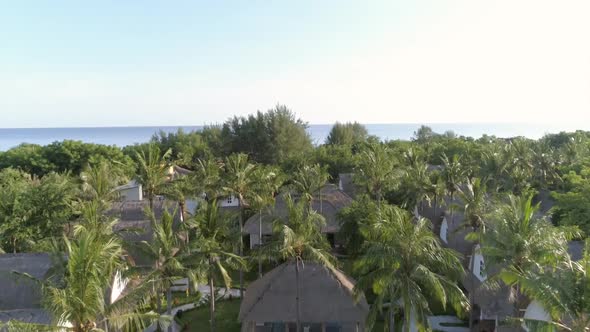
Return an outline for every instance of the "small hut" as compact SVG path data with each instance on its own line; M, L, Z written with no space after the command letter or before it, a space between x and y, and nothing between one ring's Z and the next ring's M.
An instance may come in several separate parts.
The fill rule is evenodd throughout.
M355 282L339 270L334 270L315 263L307 262L301 263L299 276L300 304L300 320L303 332L357 332L364 331L366 319L369 311L369 307L363 295L356 299L353 292ZM240 309L239 319L242 323L242 332L296 331L296 272L294 263L284 263L266 274L248 287Z

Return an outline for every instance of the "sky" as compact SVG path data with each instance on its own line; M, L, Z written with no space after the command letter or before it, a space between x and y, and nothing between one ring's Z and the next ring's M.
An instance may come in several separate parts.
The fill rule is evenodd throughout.
M199 125L221 122L234 115L243 115L285 104L308 123L317 124L350 121L365 123L420 123L495 122L587 124L590 116L590 0L398 0L196 1L106 0L100 1L31 0L2 2L0 9L0 128L155 125Z

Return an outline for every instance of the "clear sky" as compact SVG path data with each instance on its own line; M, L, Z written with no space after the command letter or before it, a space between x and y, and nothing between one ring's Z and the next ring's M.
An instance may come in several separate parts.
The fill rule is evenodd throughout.
M337 120L370 123L425 122L508 122L579 123L590 120L590 0L387 0L379 1L315 0L279 1L195 1L106 0L100 1L30 0L2 2L0 9L0 127L46 127L136 125L197 125L222 121L234 114L245 114L270 108L278 103L286 104L309 123L331 123Z

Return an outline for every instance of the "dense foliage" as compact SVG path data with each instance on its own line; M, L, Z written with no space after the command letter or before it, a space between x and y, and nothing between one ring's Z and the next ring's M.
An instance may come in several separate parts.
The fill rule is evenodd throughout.
M215 328L215 285L231 286L233 273L240 273L240 291L244 286L245 256L251 255L260 275L264 264L288 261L297 265L303 260L312 260L331 268L340 266L322 232L322 187L329 182L338 184L342 173L352 173L355 200L338 214L340 254L345 255L351 273L361 281L356 289L371 295L374 315L382 311L387 302L404 304L389 307L390 331L404 306L415 311L421 325L434 303L452 306L458 313L469 306L458 285L463 271L458 254L442 247L433 230L444 214L452 225L458 215L462 223L456 227L470 231L467 238L480 246L495 280L545 303L556 323L568 324L563 308L571 308L577 315L569 320L587 322L587 302L570 301L571 293L550 278L549 270L578 289L587 276L588 254L581 264L571 264L567 254L568 241L586 238L590 233L590 132L548 134L540 139L483 137L476 139L449 132L440 134L423 125L410 141L379 141L358 123L335 124L325 143L313 146L306 129L307 125L285 106L243 117L234 117L219 125L208 126L196 132L156 133L150 142L121 148L66 140L43 146L23 144L0 154L0 252L58 251L80 260L66 263L68 290L58 283L45 286L51 313L77 323L79 331L89 331L97 325L123 327L130 323L156 319L162 312L161 295L167 293L167 311L170 311L170 286L175 279L187 277L195 284L206 281L213 296L209 298L211 330ZM113 232L114 221L106 212L118 198L116 187L132 179L143 185L151 216L156 198L162 196L177 205L178 224L172 214L150 220L155 239L141 244L150 266L139 266L123 260L135 247ZM286 196L287 216L276 220L270 242L250 252L239 235L248 215L271 210L279 194ZM132 312L105 302L100 298L110 286L114 275L124 270L136 282L141 283L141 296L124 299ZM240 202L234 215L218 212L216 201L231 195ZM85 261L104 263L106 276L95 270L79 271ZM411 212L428 208L431 221L414 217ZM77 297L92 296L86 309L76 305ZM189 211L185 203L189 198L200 202L197 211ZM549 298L541 290L542 286L557 295ZM179 165L183 176L170 171ZM79 250L92 248L97 256ZM311 201L319 200L319 210Z

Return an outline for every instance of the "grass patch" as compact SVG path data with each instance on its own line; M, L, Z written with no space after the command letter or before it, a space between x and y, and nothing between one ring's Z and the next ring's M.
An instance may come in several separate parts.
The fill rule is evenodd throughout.
M240 299L235 299L231 300L227 300L216 302L216 313L215 317L216 329L218 331L231 332L240 332L241 325L238 321L239 310L241 302ZM204 305L195 309L182 313L179 318L183 331L197 331L210 332L210 324L209 305Z

